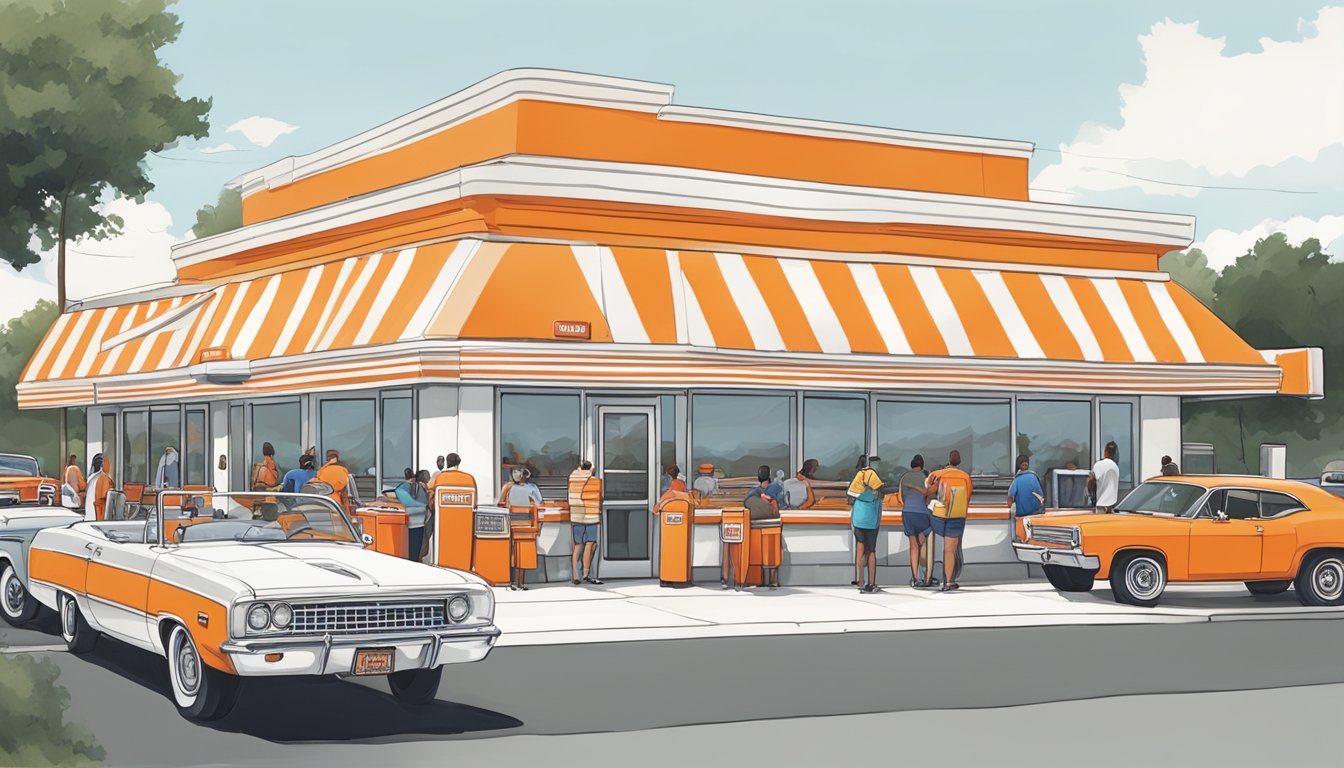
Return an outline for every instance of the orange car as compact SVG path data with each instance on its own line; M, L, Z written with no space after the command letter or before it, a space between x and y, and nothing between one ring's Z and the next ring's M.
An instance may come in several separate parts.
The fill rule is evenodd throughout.
M0 506L22 503L26 504L37 503L55 506L58 500L58 485L55 479L42 476L36 459L25 455L0 453Z
M1089 591L1097 577L1109 579L1116 601L1146 607L1156 605L1168 582L1242 581L1253 595L1272 595L1293 587L1300 602L1311 607L1344 605L1344 499L1302 482L1247 476L1166 476L1145 481L1125 497L1111 514L1049 515L1024 520L1025 541L1013 545L1020 561L1042 565L1052 585L1065 592Z

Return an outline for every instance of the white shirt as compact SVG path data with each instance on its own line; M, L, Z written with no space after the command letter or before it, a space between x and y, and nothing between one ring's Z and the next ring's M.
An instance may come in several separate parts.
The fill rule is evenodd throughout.
M1114 507L1118 501L1119 469L1115 461L1104 457L1093 466L1092 473L1096 481L1096 507Z

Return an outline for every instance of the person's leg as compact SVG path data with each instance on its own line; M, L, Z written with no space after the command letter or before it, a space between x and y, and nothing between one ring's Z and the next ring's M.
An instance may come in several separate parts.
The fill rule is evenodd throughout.
M868 585L875 588L877 579L876 547L872 547L867 553L868 569Z
M912 576L911 580L912 586L922 582L919 578L920 544L920 536L917 534L907 536L909 551L909 560L911 568Z
M585 576L591 584L603 584L593 573L593 561L595 554L596 546L596 542L592 541L588 541L585 545L583 560Z
M944 563L945 579L944 584L949 587L955 584L954 576L956 568L956 559L960 536L944 536Z
M584 546L578 539L572 540L571 567L571 584L579 584L583 576L581 569L580 571L581 556Z
M861 588L865 584L862 580L862 571L865 554L865 548L864 544L861 540L856 542L855 571L855 578L854 583Z

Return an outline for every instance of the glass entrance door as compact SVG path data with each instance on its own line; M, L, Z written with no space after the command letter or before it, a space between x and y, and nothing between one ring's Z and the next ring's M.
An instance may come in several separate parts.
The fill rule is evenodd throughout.
M658 478L655 459L655 407L639 405L601 405L596 408L597 468L603 482L601 552L598 574L604 577L650 577L652 573L652 516Z

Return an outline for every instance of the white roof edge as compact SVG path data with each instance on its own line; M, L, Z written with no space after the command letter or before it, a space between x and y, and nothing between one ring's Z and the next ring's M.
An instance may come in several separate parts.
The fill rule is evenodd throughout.
M1029 159L1035 149L1032 142L924 132L875 126L689 106L670 105L658 111L658 118L680 122L691 122L838 139L882 143L919 148L1002 155Z
M212 290L215 286L195 283L183 284L174 283L164 286L132 289L127 291L107 294L78 301L69 301L68 312L122 305L204 293Z

